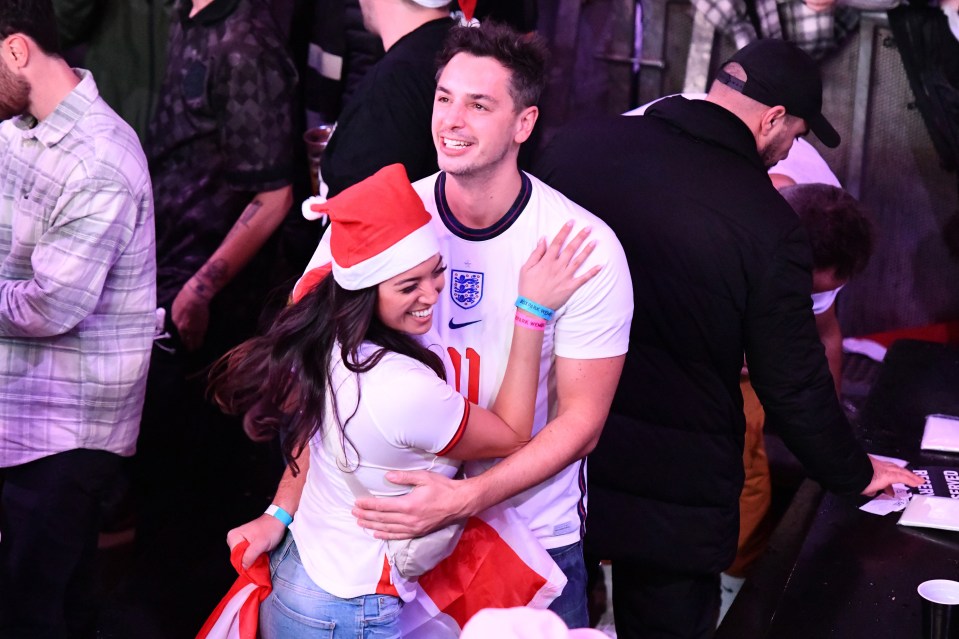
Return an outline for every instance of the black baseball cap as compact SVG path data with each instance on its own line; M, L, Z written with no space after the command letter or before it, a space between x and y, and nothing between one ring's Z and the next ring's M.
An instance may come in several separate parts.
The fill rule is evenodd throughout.
M838 146L841 140L838 133L822 114L822 79L817 63L806 53L794 44L780 39L760 39L749 44L738 51L721 66L716 79L721 83L767 106L783 106L789 114L803 119L822 143L831 148ZM745 71L747 78L745 82L726 73L721 68L732 62L740 64Z

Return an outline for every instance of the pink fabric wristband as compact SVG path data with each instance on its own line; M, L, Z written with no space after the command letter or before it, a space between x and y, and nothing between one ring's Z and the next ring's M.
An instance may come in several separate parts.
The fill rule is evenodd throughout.
M546 325L546 321L542 319L533 319L526 316L519 312L517 312L515 316L515 324L521 326L534 330L543 331Z

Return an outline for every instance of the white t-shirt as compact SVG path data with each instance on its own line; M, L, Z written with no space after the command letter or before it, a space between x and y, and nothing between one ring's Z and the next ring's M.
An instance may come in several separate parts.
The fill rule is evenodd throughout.
M441 455L458 441L465 427L468 415L467 402L423 363L389 351L371 370L358 376L344 368L338 348L334 348L331 378L341 421L346 421L346 459L356 478L372 494L383 497L405 494L410 488L388 483L383 476L389 470L427 470L453 477L460 463ZM390 585L384 543L358 525L351 513L355 497L335 460L320 439L322 433L332 433L337 451L343 451L336 422L332 418L332 396L328 393L326 415L322 430L310 441L310 464L299 507L291 527L303 565L311 579L324 590L339 597L348 598L377 592L396 594ZM359 355L363 360L379 348L364 342Z
M556 413L555 373L552 366L555 356L573 359L598 359L626 354L633 307L632 287L625 255L617 238L605 223L536 178L523 173L523 189L510 211L488 229L464 229L450 213L438 185L444 184L445 174L436 174L413 184L433 218L447 266L447 286L434 309L432 330L425 336L429 344L445 347L450 357L447 378L454 388L482 407L491 407L504 377L512 336L520 270L541 237L550 242L566 221L574 218L577 230L588 224L598 245L583 269L598 263L604 266L599 274L573 295L567 304L558 310L545 332L533 431L537 434ZM547 549L578 542L586 506L584 461L574 462L549 480L516 496L512 502ZM494 462L474 462L466 465L468 475L480 472Z
M780 174L789 177L797 184L808 184L819 183L841 188L839 180L819 153L810 143L801 138L796 138L787 156L767 171L771 174Z
M813 302L813 311L815 315L820 315L829 309L833 304L838 294L844 286L839 286L837 288L819 293L813 293L811 297Z

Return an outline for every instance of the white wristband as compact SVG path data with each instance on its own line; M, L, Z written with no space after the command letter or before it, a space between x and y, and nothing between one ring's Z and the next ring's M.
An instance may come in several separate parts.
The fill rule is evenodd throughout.
M272 516L282 522L287 527L292 523L293 517L285 510L275 504L271 504L264 512L268 515Z

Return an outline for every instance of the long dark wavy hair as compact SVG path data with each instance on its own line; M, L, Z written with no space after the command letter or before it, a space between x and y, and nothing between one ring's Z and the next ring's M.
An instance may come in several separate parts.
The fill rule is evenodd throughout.
M383 325L376 312L378 295L376 286L354 291L344 289L329 275L299 301L283 308L266 334L247 340L227 353L214 364L209 375L209 392L223 411L230 414L244 414L256 407L268 406L268 410L257 410L246 417L256 431L272 429L280 431L282 452L294 475L300 472L295 460L323 424L327 394L330 390L331 355L336 343L340 344L342 362L354 375L368 371L378 364L389 350L424 363L445 381L445 369L440 358L412 337ZM360 360L359 349L364 340L380 347L366 359ZM338 415L334 414L342 444L347 441L344 430L349 417L341 424ZM334 395L332 399L335 413L339 413Z

